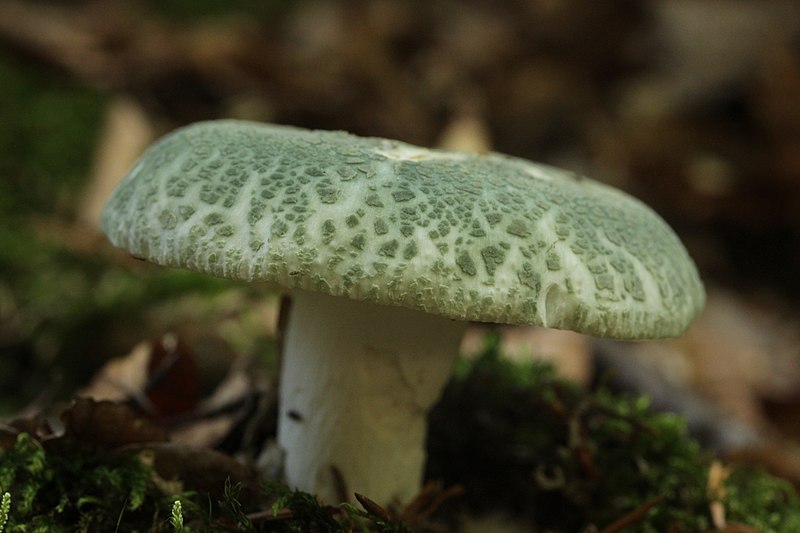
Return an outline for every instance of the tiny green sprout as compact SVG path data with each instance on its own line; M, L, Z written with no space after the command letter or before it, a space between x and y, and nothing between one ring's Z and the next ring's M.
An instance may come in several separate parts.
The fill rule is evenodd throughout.
M11 494L8 492L4 492L0 501L0 533L4 531L9 516L11 504Z
M184 529L183 514L181 501L176 499L173 504L171 514L170 522L174 529L176 533L182 532Z

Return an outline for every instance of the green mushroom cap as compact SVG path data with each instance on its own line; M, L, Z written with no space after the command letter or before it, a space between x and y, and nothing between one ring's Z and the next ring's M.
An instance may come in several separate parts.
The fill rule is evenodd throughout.
M403 306L456 319L562 328L603 337L634 339L669 337L680 334L703 308L705 295L695 267L678 238L660 217L639 201L615 189L564 170L498 154L478 155L427 149L385 139L359 137L343 132L319 131L230 120L200 122L172 132L149 148L114 192L104 209L101 226L114 244L150 261L234 279L257 281L389 305Z

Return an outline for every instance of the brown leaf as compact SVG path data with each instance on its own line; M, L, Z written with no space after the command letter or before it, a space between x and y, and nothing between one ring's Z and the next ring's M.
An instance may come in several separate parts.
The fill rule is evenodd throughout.
M230 480L231 484L241 484L241 491L237 499L246 506L257 501L260 491L258 473L229 456L214 450L173 443L150 443L136 444L120 449L121 453L136 452L141 459L152 465L160 480L160 484L171 486L178 484L185 490L191 490L210 494L214 498L222 498L226 480Z
M200 399L201 391L199 370L193 354L187 345L174 335L166 335L151 344L151 354L148 364L148 381L145 392L154 410L154 415L160 418L172 416L190 411L196 406Z
M148 419L134 412L132 408L127 405L108 401L96 401L86 398L78 398L62 413L61 418L64 425L65 435L78 443L83 445L111 449L130 444L141 443L164 442L168 440L168 434Z
M128 355L109 361L94 378L89 386L82 391L82 395L99 400L133 401L146 411L159 419L169 418L193 410L199 402L201 393L200 372L193 352L185 342L174 334L167 334L155 340L138 344Z

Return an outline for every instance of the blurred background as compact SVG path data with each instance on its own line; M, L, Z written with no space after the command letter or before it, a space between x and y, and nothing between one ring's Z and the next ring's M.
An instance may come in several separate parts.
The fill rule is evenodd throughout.
M158 353L178 350L191 356L182 370L182 405L162 399L161 413L182 412L212 391L219 379L242 355L268 367L275 364L276 299L253 288L142 264L111 248L97 228L100 210L111 189L147 145L171 129L197 120L231 117L388 137L422 145L498 151L575 170L625 190L647 202L674 227L697 262L708 289L708 308L692 329L677 341L644 344L602 343L574 335L530 329L502 330L507 355L550 357L563 374L586 385L600 379L652 395L657 406L684 412L696 434L711 446L764 465L800 484L800 186L800 2L793 0L435 0L228 0L0 0L0 416L31 412L88 390L98 395L131 394L146 381ZM99 375L105 361L128 354L142 341L150 349L150 363ZM476 328L465 342L465 354L478 347L484 329Z

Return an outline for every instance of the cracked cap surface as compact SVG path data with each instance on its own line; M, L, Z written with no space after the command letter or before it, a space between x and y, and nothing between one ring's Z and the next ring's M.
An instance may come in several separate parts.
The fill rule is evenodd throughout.
M115 190L103 211L102 228L114 244L155 263L189 269L227 278L265 282L391 305L399 305L462 320L535 325L573 330L601 337L635 339L669 337L680 334L701 310L706 296L694 265L678 238L660 217L639 201L615 189L567 171L497 154L478 155L426 149L395 141L359 137L342 132L319 131L230 120L197 123L170 133L149 148Z

